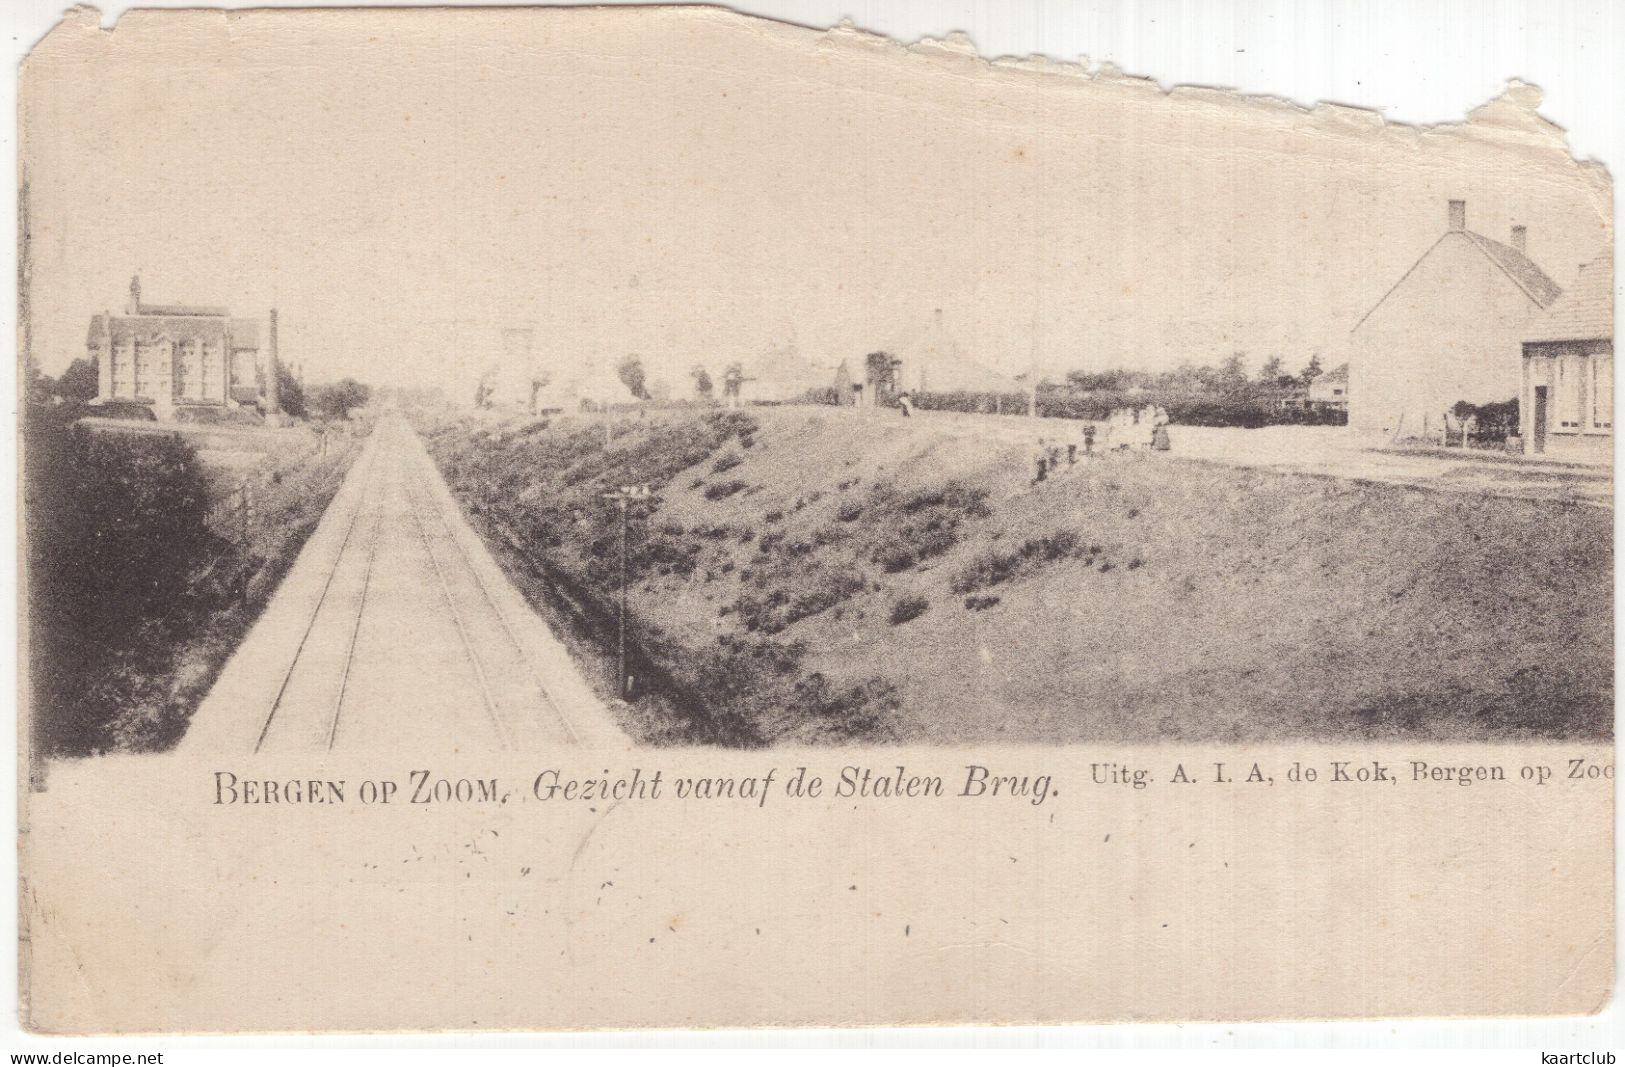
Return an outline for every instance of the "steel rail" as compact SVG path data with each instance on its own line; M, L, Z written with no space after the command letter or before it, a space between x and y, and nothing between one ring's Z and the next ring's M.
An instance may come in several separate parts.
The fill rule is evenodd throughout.
M370 538L362 586L355 615L355 620L348 640L343 667L335 700L332 721L328 732L327 747L330 752L335 745L351 672L361 624L365 614L367 600L383 518L383 508L379 505L373 525L373 534Z
M380 444L374 440L356 505L345 528L345 532L317 599L307 620L300 638L289 661L260 731L253 750L256 754L260 751L268 735L325 602L334 579L345 556L350 540L371 488Z
M545 684L538 669L475 564L467 549L462 543L440 509L431 505L447 537L455 543L468 569L472 574L486 602L492 609L509 641L519 655L538 693L564 729L571 742L578 745L582 743L581 737Z
M434 554L426 528L416 506L411 491L407 490L408 507L457 629L466 655L474 670L481 689L482 698L502 748L512 748L511 743L496 706L487 675L474 650L472 641L462 616L458 609L443 570Z

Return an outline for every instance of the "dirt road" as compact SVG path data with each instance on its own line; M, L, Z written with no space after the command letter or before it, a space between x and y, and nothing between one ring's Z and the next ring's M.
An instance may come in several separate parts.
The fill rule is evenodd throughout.
M1564 501L1603 507L1613 507L1613 473L1609 448L1573 449L1540 457L1465 449L1409 449L1373 447L1340 427L1275 426L1258 429L1170 426L1173 459L1192 458L1231 466L1409 486L1439 492L1497 496L1511 499ZM1082 422L1055 418L1032 420L1020 417L927 411L916 413L909 422L911 429L1013 444L1029 450L1037 437L1082 446ZM836 418L864 418L902 423L896 412L857 412L853 409L822 408L819 413Z
M386 414L270 604L195 715L183 748L244 753L531 750L559 745L620 745L627 741L562 646L505 577L462 516L415 433L397 414Z

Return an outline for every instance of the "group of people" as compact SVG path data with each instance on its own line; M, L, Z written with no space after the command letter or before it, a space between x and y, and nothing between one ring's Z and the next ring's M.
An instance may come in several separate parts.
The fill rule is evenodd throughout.
M1108 452L1147 449L1161 451L1170 450L1169 415L1160 405L1148 405L1142 408L1114 409L1102 425L1087 421L1083 425L1083 452L1086 457ZM1035 482L1045 480L1050 474L1058 472L1064 462L1068 468L1076 464L1079 450L1076 443L1065 443L1040 436L1034 455L1036 469Z
M1129 450L1143 448L1165 451L1170 447L1167 429L1169 417L1165 409L1159 405L1147 405L1141 408L1124 408L1112 410L1105 423L1105 435L1102 445L1102 450Z

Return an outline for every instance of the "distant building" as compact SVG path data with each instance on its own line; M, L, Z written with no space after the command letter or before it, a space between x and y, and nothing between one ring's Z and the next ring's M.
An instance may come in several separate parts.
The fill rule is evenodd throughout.
M1583 267L1575 286L1532 326L1522 345L1523 382L1520 397L1520 431L1528 451L1545 452L1551 434L1567 438L1612 437L1613 379L1613 276L1611 258L1607 253Z
M116 401L150 405L159 419L170 419L177 407L234 407L258 402L264 390L259 360L259 324L254 319L232 318L226 308L147 304L142 301L139 278L133 278L124 315L100 314L91 317L86 350L98 369L98 391L94 406Z
M900 388L915 393L1005 393L1025 391L1015 378L989 369L971 358L945 326L941 309L936 309L923 330L916 336L892 349L902 360L899 377Z
M1449 201L1448 229L1354 327L1350 337L1349 423L1357 432L1391 438L1419 437L1440 431L1443 414L1459 401L1480 404L1507 401L1518 395L1522 380L1522 342L1562 291L1526 254L1526 227L1513 226L1509 245L1467 230L1465 201Z
M1345 363L1332 370L1324 373L1313 379L1307 390L1307 402L1311 407L1347 410L1349 403L1349 364Z
M534 330L528 327L508 327L500 330L501 346L487 366L480 379L480 394L482 406L534 413L538 393L545 378L535 364L533 354Z
M639 400L614 369L603 362L585 361L577 364L558 366L549 370L547 379L536 387L532 410L537 413L556 412L571 414L583 411L602 411L618 406L636 404Z
M833 385L836 405L853 406L859 403L858 386L853 380L846 360L842 360L836 369Z
M830 370L815 365L801 356L794 338L785 343L775 346L759 357L743 363L738 399L742 403L783 403L801 400L811 391L825 388L829 385Z

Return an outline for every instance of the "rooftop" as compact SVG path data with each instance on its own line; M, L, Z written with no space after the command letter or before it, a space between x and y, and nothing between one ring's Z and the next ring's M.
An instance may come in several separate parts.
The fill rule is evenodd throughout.
M1543 319L1535 324L1525 341L1534 343L1583 340L1611 339L1613 335L1613 275L1611 257L1605 253L1583 268L1573 288L1554 304Z

